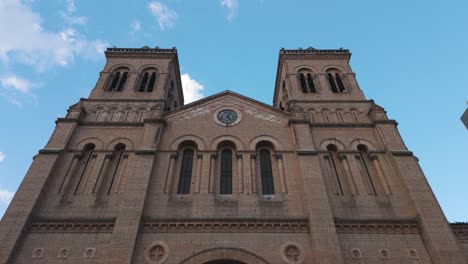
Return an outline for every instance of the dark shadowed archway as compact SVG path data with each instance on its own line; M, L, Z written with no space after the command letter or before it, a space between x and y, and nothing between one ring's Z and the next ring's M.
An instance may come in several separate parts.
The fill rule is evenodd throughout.
M248 264L246 263L235 260L232 260L225 259L221 260L215 260L203 263L206 264Z
M269 264L266 260L259 256L244 249L234 248L214 248L210 249L203 250L183 260L180 264L201 264L199 263L208 264Z

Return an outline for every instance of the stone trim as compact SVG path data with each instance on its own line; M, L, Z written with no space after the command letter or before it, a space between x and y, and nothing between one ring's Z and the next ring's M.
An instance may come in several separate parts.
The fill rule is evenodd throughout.
M141 149L139 150L135 150L135 154L139 155L144 154L157 154L157 150L155 149Z
M84 221L74 222L76 221L55 221L51 222L42 221L38 222L32 222L30 226L30 232L35 233L81 233L85 232L96 233L112 233L114 226L114 222Z
M411 221L405 222L395 221L397 222L383 221L371 221L367 222L353 221L335 222L335 227L338 234L420 234L419 223Z
M371 127L375 127L375 124L373 123L310 123L310 126L313 127L363 127L367 128Z
M61 123L75 123L79 122L79 119L77 118L57 118L55 122L56 124Z
M453 224L454 223L450 224L450 226L452 229L454 234L458 240L464 240L465 243L468 243L468 223L466 224Z
M406 150L399 150L395 151L391 151L389 152L396 156L413 156L413 152Z
M144 126L145 123L143 122L97 122L91 121L93 122L88 121L84 121L79 123L81 124L79 125L92 126Z
M52 148L46 148L39 150L39 154L58 154L62 152L63 150L64 149Z
M118 98L114 99L103 99L85 98L81 98L80 101L89 102L155 102L153 103L160 102L164 102L164 100L160 99L122 99Z
M327 153L327 151L323 151L309 150L297 150L296 153L298 155L317 155L321 153Z
M208 233L212 232L219 233L263 233L267 232L280 233L308 233L308 223L306 219L297 219L295 220L152 220L154 221L148 220L143 223L143 232L154 233Z

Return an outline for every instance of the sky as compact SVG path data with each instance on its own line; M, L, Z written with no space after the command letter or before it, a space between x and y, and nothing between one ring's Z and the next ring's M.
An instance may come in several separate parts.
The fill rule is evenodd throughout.
M108 47L141 47L145 46L178 49L186 103L227 89L269 104L272 100L279 48L349 49L352 53L351 66L365 95L386 109L389 118L397 120L399 130L407 146L418 158L428 180L449 221L468 221L468 131L460 121L460 117L467 107L468 95L468 1L464 0L395 0L391 1L355 0L314 1L310 0L171 0L149 1L33 0L0 0L0 216L3 214L32 162L32 157L44 147L54 128L56 119L65 116L67 108L83 97L87 97L94 86L105 62L103 51Z

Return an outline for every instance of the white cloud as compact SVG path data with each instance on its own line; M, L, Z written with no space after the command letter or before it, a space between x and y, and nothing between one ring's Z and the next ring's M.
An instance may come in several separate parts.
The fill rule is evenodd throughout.
M1 188L0 186L0 202L2 203L9 204L14 195L14 192L12 192L4 188Z
M76 6L74 2L74 0L66 0L66 4L67 10L69 13L74 13L76 10Z
M87 22L87 17L81 16L73 16L68 14L64 12L61 12L60 15L63 20L67 23L71 25L85 25Z
M141 30L141 22L138 20L134 20L130 25L130 35L132 35L132 36L137 32Z
M15 75L9 75L9 76L1 78L0 77L0 82L3 87L8 88L12 88L19 91L23 93L29 93L31 88L37 85L27 80L22 78Z
M203 96L202 91L205 87L195 80L191 78L189 74L182 74L181 77L182 84L184 96L185 103L189 103L200 99L204 97L204 94Z
M2 152L0 152L0 162L2 162L6 157L6 155Z
M238 5L238 0L221 0L221 5L227 9L228 11L227 19L230 21L232 21L235 17L236 16L239 4Z
M0 42L0 60L7 64L12 62L30 65L40 72L54 66L65 66L73 62L76 57L81 56L92 59L102 56L102 47L108 45L100 40L89 40L84 36L72 28L66 28L58 32L46 30L42 26L42 21L40 15L32 10L30 3L19 0L0 1L0 35L2 39ZM72 12L76 11L73 1L67 1L67 11Z
M153 2L149 3L148 7L150 11L157 20L162 31L163 30L167 28L169 28L168 29L173 27L174 23L178 16L176 12L175 11L170 9L165 5L160 2L154 1L156 2Z

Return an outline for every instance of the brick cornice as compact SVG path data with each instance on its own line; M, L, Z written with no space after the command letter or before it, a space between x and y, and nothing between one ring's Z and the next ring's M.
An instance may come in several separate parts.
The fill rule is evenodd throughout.
M112 233L114 226L114 221L37 221L31 223L30 228L30 232L35 233L81 233L85 232L102 233Z
M268 220L245 219L229 220L225 219L205 220L201 219L199 220L147 220L143 222L143 232L170 233L209 233L213 232L224 233L260 233L264 232L285 233L308 233L308 221L304 219Z
M402 221L398 220L394 221L382 221L378 220L374 221L335 221L335 227L338 234L420 234L419 224L415 221L411 220L407 221Z

